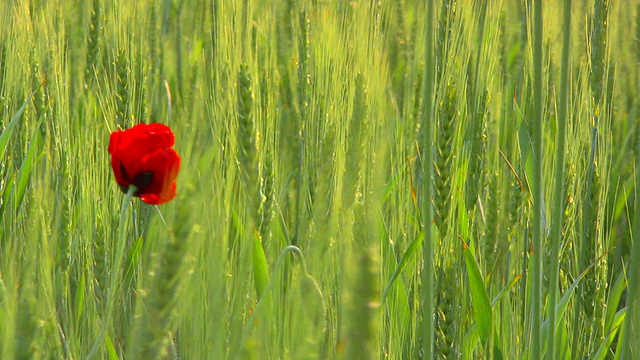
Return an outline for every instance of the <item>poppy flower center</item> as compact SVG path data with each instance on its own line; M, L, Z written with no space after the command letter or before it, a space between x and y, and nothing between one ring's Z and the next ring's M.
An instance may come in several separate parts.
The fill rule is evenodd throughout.
M134 185L139 189L138 192L142 192L146 187L150 185L153 180L153 174L151 171L147 171L136 175L134 179L133 184Z
M138 196L145 191L143 190L152 183L154 176L153 172L149 171L143 172L135 175L135 178L131 181L131 177L126 170L124 166L120 163L121 172L125 181L129 182L133 185L136 186L137 190L134 196ZM122 192L126 194L128 191L128 186L124 185L121 185L120 188Z

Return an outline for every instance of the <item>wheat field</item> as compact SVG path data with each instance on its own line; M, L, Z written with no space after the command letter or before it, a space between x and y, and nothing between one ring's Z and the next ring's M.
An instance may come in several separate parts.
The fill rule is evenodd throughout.
M640 246L633 241L640 228L640 197L636 197L640 136L640 2L508 0L487 1L189 0L4 0L0 7L0 359L640 359ZM175 134L175 148L182 160L175 199L157 207L119 191L107 149L111 132L153 122L169 125Z

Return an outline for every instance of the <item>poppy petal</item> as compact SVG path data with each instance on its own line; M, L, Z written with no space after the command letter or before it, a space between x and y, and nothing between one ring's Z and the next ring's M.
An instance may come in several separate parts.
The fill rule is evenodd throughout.
M144 201L151 204L162 204L176 197L176 180L180 167L180 158L176 151L171 148L174 144L175 138L170 128L163 124L154 123L150 124L139 124L125 131L114 131L110 136L108 151L112 157L111 165L118 185L122 188L128 188L132 183L139 188L135 195L140 197Z
M176 197L176 185L174 182L169 189L164 193L159 195L157 194L140 194L140 199L149 204L154 205L159 205L168 202Z
M172 149L167 150L159 149L151 155L142 158L140 162L140 169L144 169L144 172L149 172L153 174L153 179L145 188L140 190L140 197L146 202L144 195L150 195L154 194L158 196L159 203L167 202L176 196L175 187L176 180L180 167L180 158L176 152Z
M129 186L130 182L127 178L126 174L123 174L122 170L124 169L123 165L119 158L114 156L113 158L112 156L112 167L116 181L120 186Z

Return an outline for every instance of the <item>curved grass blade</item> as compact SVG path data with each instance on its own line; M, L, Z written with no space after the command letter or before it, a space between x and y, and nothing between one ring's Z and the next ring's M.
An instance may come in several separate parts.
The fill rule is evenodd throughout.
M40 130L36 127L26 155L21 165L15 185L14 210L17 211L22 203L31 174L35 164L39 161L41 157Z
M477 330L482 344L486 347L492 327L492 310L487 291L477 263L474 256L471 252L465 241L461 238L463 245L463 253L465 261L473 305L472 309L474 317L476 321Z
M112 360L118 360L119 358L113 342L110 337L109 334L106 334L105 339L105 344L107 355L107 359Z
M420 232L416 238L412 242L403 255L400 262L397 266L391 277L387 283L385 287L380 296L380 300L379 301L380 305L384 304L387 296L390 289L393 285L398 277L402 272L411 258L420 247L424 239L424 232Z
M494 307L497 303L507 292L509 290L522 278L522 274L518 274L504 287L492 301L491 303L491 307Z
M268 267L266 258L259 233L254 229L253 246L253 261L254 279L257 296L258 299L261 299L267 288L269 283L269 278Z
M22 114L31 100L37 92L44 84L44 81L25 101L23 104L13 116L10 121L6 128L0 136L0 160L2 159L6 151L8 144L9 139Z
M85 277L84 273L82 273L77 287L75 291L74 300L75 325L78 327L80 326L80 322L84 313L84 308L85 286Z
M621 298L623 293L627 287L627 280L624 272L621 272L616 280L614 284L611 288L607 302L607 307L605 321L605 326L604 328L606 333L613 331L615 326L615 319L618 315L617 309Z
M626 339L627 337L627 326L628 322L626 321L622 321L618 331L618 340L615 351L615 355L613 358L614 360L618 360L622 358L624 350L624 349L629 345L619 339ZM625 320L626 318L626 309L628 308L625 308Z
M606 257L610 250L607 250L597 259L586 268L574 281L557 304L556 305L556 312L557 316L555 322L555 328L559 327L562 319L566 310L570 299L578 284L593 267L601 260ZM546 339L547 334L549 330L549 319L547 318L541 326L542 339ZM545 352L547 347L546 341L543 347L542 354L543 356Z
M2 191L2 196L0 200L0 218L3 218L6 207L9 202L10 196L12 194L15 183L15 175L13 172L9 172L4 182L4 188Z
M626 317L627 308L625 307L617 312L612 320L611 327L611 331L605 336L592 360L603 360L607 357L609 349L619 330L621 325Z

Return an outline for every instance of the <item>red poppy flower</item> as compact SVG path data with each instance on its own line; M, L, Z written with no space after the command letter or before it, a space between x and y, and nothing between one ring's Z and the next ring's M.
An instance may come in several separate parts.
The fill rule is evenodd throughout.
M111 163L116 180L122 191L126 193L130 185L135 185L137 190L133 195L139 197L145 202L151 204L163 204L176 197L176 180L180 166L180 157L172 147L174 143L174 135L168 126L156 123L140 124L124 131L111 132L108 150L111 155Z

